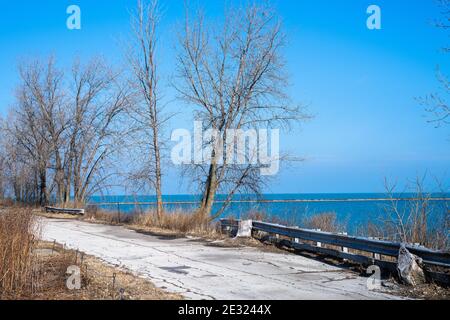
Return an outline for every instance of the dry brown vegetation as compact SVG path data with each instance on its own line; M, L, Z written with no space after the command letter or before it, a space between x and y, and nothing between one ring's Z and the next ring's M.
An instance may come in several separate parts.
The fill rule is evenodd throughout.
M10 207L14 205L14 201L10 199L4 199L0 198L0 210L1 208Z
M95 257L89 256L74 250L68 250L63 246L57 244L41 242L38 249L42 275L41 277L43 286L30 298L35 299L70 300L170 300L182 299L181 295L167 293L157 288L150 282L144 279L138 277L129 272L107 265ZM69 266L76 266L80 268L81 286L80 290L71 290L67 289L66 283L68 276L66 273Z
M263 212L254 210L249 212L242 215L241 219L245 220L249 220L258 221L276 224L285 225L292 225L285 219L276 216L270 215L265 212Z
M287 226L295 226L307 229L319 230L327 232L338 233L346 232L346 227L345 223L338 222L336 213L320 213L312 215L304 216L299 221L298 217L293 216L291 219L274 216L263 212L255 211L242 215L242 219L246 219L251 220L277 224Z
M214 237L218 235L218 230L217 223L204 220L200 215L195 212L178 211L158 213L157 211L138 212L122 214L117 211L107 211L95 208L89 208L86 213L83 219L89 222L110 224L115 225L125 225L134 229L177 234L182 235L193 235Z
M323 213L321 214L314 215L310 217L304 218L302 222L302 226L308 229L315 229L327 232L337 233L346 231L345 225L338 222L337 217L335 213Z
M359 233L361 235L399 242L421 245L431 249L442 250L450 250L450 238L448 232L450 228L450 210L448 201L432 201L431 195L423 190L424 178L417 178L412 187L414 191L412 198L406 201L399 201L395 193L396 185L389 185L386 181L386 192L390 200L384 208L384 214L378 221L370 222Z
M178 211L176 212L163 213L158 219L156 212L150 212L143 214L136 215L133 220L133 224L146 227L159 228L184 233L192 233L199 234L211 231L215 228L207 221L205 221L197 212L190 213Z
M19 209L13 210L4 210L0 211L0 298L4 298L13 295L25 295L33 293L36 289L33 285L36 276L34 268L35 264L35 257L33 253L33 247L36 240L37 227L34 219L29 210Z
M82 219L91 222L99 222L114 225L125 224L130 223L133 219L135 215L133 213L123 214L117 211L118 212L104 210L93 207L88 209Z
M102 300L109 299L113 300L122 299L149 299L153 300L166 299L183 299L180 295L170 294L156 288L153 284L130 273L105 264L94 257L89 257L78 251L70 250L56 243L38 241L39 227L31 208L2 208L0 212L0 299L37 299L80 300L87 299ZM76 266L80 268L81 274L81 290L72 290L67 289L66 282L69 276L67 272L69 266Z

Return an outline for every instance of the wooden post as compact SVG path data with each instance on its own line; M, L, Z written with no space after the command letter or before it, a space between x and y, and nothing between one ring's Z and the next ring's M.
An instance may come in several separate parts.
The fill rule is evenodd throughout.
M122 287L119 291L120 297L119 299L122 300L126 299L124 297L124 295L125 291Z
M117 203L118 217L118 223L120 224L121 219L120 212L120 203Z
M112 280L113 278L112 287L112 296L114 300L115 298L115 287L116 277L116 273L113 273L113 275Z
M113 273L112 279L113 277L112 287L113 291L115 289L116 275L116 273Z

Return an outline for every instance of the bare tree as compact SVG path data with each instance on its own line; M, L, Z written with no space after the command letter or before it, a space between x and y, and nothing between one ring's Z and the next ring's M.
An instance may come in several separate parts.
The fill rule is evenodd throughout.
M432 123L437 127L438 127L450 124L450 107L448 101L448 97L450 93L450 84L447 76L440 71L439 65L436 69L436 77L438 81L440 91L435 93L430 94L424 97L418 98L419 103L422 105L429 116L428 122ZM450 0L437 0L438 3L441 10L442 18L435 22L435 26L445 31L450 30ZM449 46L444 46L442 50L447 55L450 51Z
M28 64L23 64L19 69L24 88L28 94L28 99L36 106L35 115L40 122L35 125L39 127L37 131L41 136L44 141L44 145L49 148L42 152L47 152L50 160L47 166L54 171L54 182L56 186L56 198L58 202L62 202L64 197L65 190L64 175L64 154L63 145L64 147L63 135L67 126L67 119L64 100L64 75L63 71L57 68L54 57L50 57L46 63L42 63L38 61L34 61Z
M75 204L84 204L90 195L100 192L107 186L107 182L114 174L112 161L120 151L123 128L120 118L129 105L129 91L126 84L121 78L121 72L114 72L100 59L95 59L84 66L76 60L72 68L71 77L67 77L62 69L57 69L54 58L50 58L46 63L35 61L21 64L20 70L21 82L17 89L16 100L12 115L2 129L4 139L2 143L8 156L4 162L13 194L17 201L38 202L44 206L50 201L66 205L73 197Z
M445 30L449 30L450 28L450 0L437 0L438 5L441 11L441 17L436 21L435 22L435 26L441 29ZM449 53L450 49L447 44L446 46L442 48L444 52Z
M130 134L138 151L140 165L138 169L133 172L130 177L132 181L142 188L149 186L155 189L157 201L157 215L160 220L163 213L161 151L163 143L162 138L162 127L169 117L163 114L163 107L161 101L160 85L156 57L158 24L160 23L161 13L157 0L150 0L148 4L138 0L137 11L131 16L132 38L127 54L127 58L132 74L132 82L136 95L136 99L129 109L131 124Z
M71 91L68 108L71 118L66 135L67 145L67 159L65 165L65 178L67 185L73 184L73 195L75 204L83 204L91 194L100 192L106 186L107 182L113 175L111 161L120 150L121 142L123 135L123 126L120 119L129 105L129 90L121 79L121 73L112 71L101 59L95 59L85 65L76 62L72 68ZM70 194L70 189L66 197Z
M5 155L4 145L0 143L0 200L1 200L5 198L6 190L6 163L6 153ZM1 134L3 130L2 131L1 117L0 119L0 134Z
M448 201L433 201L432 194L424 191L425 177L416 178L412 185L412 195L405 196L403 192L396 192L397 188L395 184L389 184L386 179L385 184L386 192L390 200L385 207L385 214L382 219L382 230L378 230L380 236L396 241L413 244L419 243L430 248L443 249L447 250L449 245L448 232L449 223L450 225L448 206ZM445 190L440 193L445 196Z
M50 162L52 154L52 148L51 139L46 126L47 116L45 113L56 103L59 87L59 80L55 80L54 71L52 59L47 65L43 65L37 61L27 64L24 63L19 70L21 78L21 83L18 88L16 96L17 102L15 120L9 127L9 131L14 137L17 142L27 155L24 159L30 167L35 168L37 179L39 182L39 204L46 205L49 201L49 197L50 191L47 171L50 166Z
M43 182L42 180L42 174L39 157L30 157L30 150L33 150L33 146L25 148L23 144L23 136L21 132L17 131L16 114L11 113L6 120L1 123L0 130L2 137L0 143L3 154L3 169L4 185L5 191L19 202L32 203L44 202L47 196L46 188L46 174Z
M2 118L0 116L0 135L3 137L0 141L0 200L4 199L6 194L7 178L7 150L6 152L7 143L5 143L6 139L5 140L6 136L7 133L5 129L5 125Z
M450 84L448 79L437 67L436 77L440 85L440 92L433 93L426 96L417 99L421 105L422 105L429 116L428 122L433 124L437 127L439 127L450 124L450 106L448 103L448 97L450 93Z
M286 44L280 21L272 8L254 4L241 8L229 8L224 15L224 21L220 24L215 21L214 25L206 26L203 14L199 11L192 20L187 9L184 31L180 37L178 55L178 81L174 85L181 99L194 106L196 120L202 121L204 128L216 130L219 134L205 142L211 149L209 163L191 167L203 191L201 207L198 212L206 219L217 217L224 211L235 194L245 191L258 193L265 179L260 175L261 164L248 159L249 164L237 165L222 156L218 149L222 148L223 141L235 140L232 131L243 129L272 128L288 128L290 124L307 118L299 106L291 106L291 102L285 91L288 85L288 76L285 71L282 51ZM226 194L226 198L221 208L211 215L217 192Z

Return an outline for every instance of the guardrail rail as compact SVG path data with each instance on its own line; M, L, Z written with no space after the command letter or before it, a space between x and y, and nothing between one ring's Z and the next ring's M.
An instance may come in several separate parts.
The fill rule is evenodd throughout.
M376 265L383 269L395 274L397 273L397 264L396 259L398 256L401 243L387 241L368 238L350 236L346 235L284 226L275 224L253 221L252 224L252 233L259 232L266 233L269 237L270 241L293 249L300 252L310 252L329 256L354 262L365 266ZM425 266L425 271L430 280L446 285L450 285L450 252L438 251L432 250L421 246L411 245L406 245L406 248L413 254L422 258ZM223 232L236 233L239 227L239 220L221 219L221 227ZM383 260L383 256L391 258Z
M83 215L85 214L85 210L83 209L77 209L63 208L59 208L47 206L46 205L45 210L48 213L67 214L72 215Z

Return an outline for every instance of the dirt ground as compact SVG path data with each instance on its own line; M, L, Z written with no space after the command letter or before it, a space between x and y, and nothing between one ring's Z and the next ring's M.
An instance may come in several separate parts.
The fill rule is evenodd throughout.
M450 288L444 288L434 284L425 284L415 287L399 286L398 291L397 289L397 294L402 296L414 299L425 300L450 300Z
M179 294L169 293L161 289L156 288L150 281L139 277L127 271L116 268L105 263L99 259L74 250L69 250L62 246L56 243L46 242L42 241L38 245L36 252L39 257L39 265L41 270L38 283L40 287L35 289L37 292L30 297L21 297L21 299L48 300L180 300L184 298ZM66 284L70 276L67 271L68 266L77 266L81 272L81 288L78 290L69 290Z

